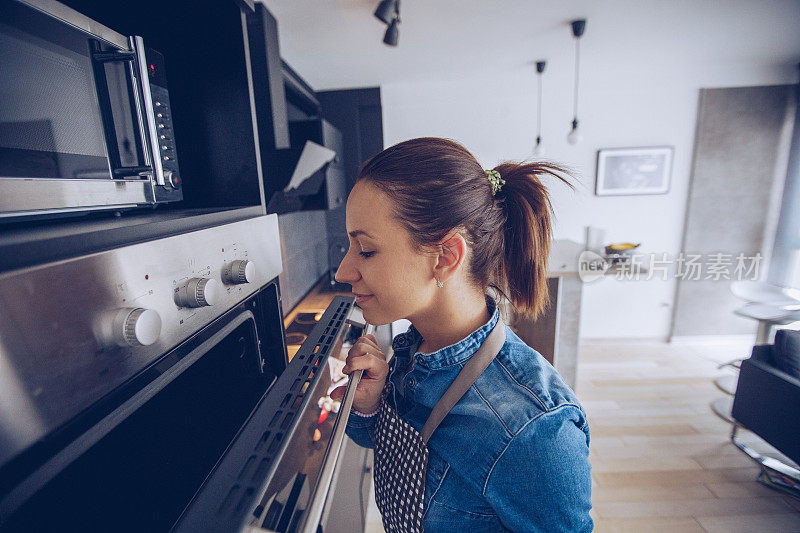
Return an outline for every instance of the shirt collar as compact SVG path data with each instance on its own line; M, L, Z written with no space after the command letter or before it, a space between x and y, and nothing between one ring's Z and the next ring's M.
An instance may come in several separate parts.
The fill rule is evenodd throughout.
M477 350L493 329L499 318L499 310L497 304L493 298L485 294L487 309L491 316L487 322L462 340L454 344L447 346L429 354L415 353L415 362L429 368L434 369L461 363L469 359ZM392 342L392 347L395 352L402 350L408 350L409 354L416 351L423 341L422 336L412 323L407 332L397 335Z

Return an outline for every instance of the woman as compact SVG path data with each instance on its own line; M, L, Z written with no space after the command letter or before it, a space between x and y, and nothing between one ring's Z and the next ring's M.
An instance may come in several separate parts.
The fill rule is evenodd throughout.
M346 432L360 446L372 447L375 421L384 384L391 381L386 401L419 432L435 405L466 362L491 332L499 317L499 307L487 290L505 296L518 312L536 318L547 305L546 269L551 233L549 196L539 176L558 176L564 170L554 165L505 163L487 172L462 145L443 138L417 138L394 145L364 163L347 201L346 223L351 245L337 272L335 280L350 284L367 322L378 325L404 318L413 323L407 332L392 339L394 356L389 364L372 335L361 337L349 351L344 373L363 369ZM591 531L589 432L585 414L572 391L548 362L506 327L506 340L500 352L449 413L428 441L429 455L423 502L423 523L425 531Z

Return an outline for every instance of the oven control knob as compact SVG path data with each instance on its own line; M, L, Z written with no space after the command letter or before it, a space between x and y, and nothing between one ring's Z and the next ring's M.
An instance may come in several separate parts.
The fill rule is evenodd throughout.
M174 295L175 302L178 306L185 307L193 307L212 306L219 302L221 295L221 289L220 285L216 280L208 278L192 278L177 289Z
M124 308L119 310L116 314L114 322L114 330L117 343L122 346L148 346L154 343L159 338L161 331L162 323L160 315L156 311L142 308Z
M252 261L246 260L236 260L226 265L222 270L222 279L224 283L231 284L242 284L252 282L254 281L256 272L255 265Z

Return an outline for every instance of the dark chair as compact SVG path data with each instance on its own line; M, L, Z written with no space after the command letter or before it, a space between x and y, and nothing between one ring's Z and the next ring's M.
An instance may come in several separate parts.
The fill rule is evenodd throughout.
M774 344L757 345L753 347L751 357L742 361L732 411L734 422L731 439L737 447L757 462L800 481L800 470L777 460L763 456L737 439L737 431L740 426L753 432L796 463L800 464L800 331L779 330L776 334Z

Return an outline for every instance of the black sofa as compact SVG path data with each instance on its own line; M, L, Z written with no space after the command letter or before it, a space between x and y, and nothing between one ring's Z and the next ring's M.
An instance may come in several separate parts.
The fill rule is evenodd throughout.
M735 422L731 437L733 443L757 462L800 480L800 473L795 466L786 464L762 456L736 438L739 426L751 431L766 441L794 462L800 465L800 331L778 330L775 336L775 344L754 345L751 356L742 362L732 410L732 415Z

